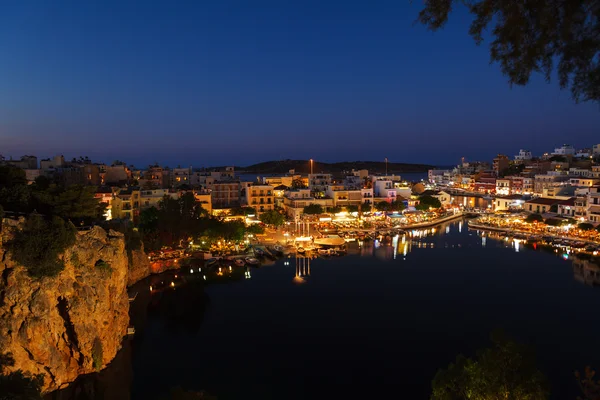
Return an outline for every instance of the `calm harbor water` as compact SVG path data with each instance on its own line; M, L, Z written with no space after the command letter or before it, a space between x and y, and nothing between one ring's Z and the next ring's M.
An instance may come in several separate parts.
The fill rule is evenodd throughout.
M371 242L362 247L352 244L346 257L306 260L282 259L258 269L235 269L218 284L205 285L198 272L184 284L151 295L147 286L165 278L157 275L137 284L138 297L131 305L132 322L136 327L135 339L124 341L124 349L105 371L82 378L68 389L48 396L52 400L108 399L123 400L162 399L176 385L189 390L205 390L220 400L315 399L429 399L431 380L439 368L445 367L460 353L474 357L476 350L490 345L489 334L500 327L511 337L534 346L539 366L552 383L552 400L575 399L579 393L572 372L590 365L600 369L600 320L594 315L600 304L600 289L586 284L598 279L578 262L574 264L568 256L527 248L520 243L498 239L468 229L462 220L427 230L385 245Z
M133 376L131 395L133 399L152 399L178 385L190 390L204 389L221 400L248 399L268 399L395 398L428 399L430 383L437 370L452 361L458 353L474 355L476 350L489 345L489 335L496 327L535 347L540 367L552 383L553 399L575 399L577 392L572 371L588 365L600 367L600 322L594 312L600 304L600 291L575 279L571 262L555 255L518 246L513 243L481 236L467 229L463 221L438 227L435 234L390 245L370 243L362 248L353 247L347 257L310 260L310 273L301 284L295 278L298 272L308 275L307 262L298 270L294 258L277 261L274 265L251 270L251 277L224 284L207 286L202 295L185 293L189 288L177 288L180 294L151 307L142 333L133 340L132 362Z

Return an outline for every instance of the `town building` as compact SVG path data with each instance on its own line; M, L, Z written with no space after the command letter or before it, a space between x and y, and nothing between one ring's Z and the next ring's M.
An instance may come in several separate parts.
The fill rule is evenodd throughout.
M178 187L184 185L191 186L192 167L186 168L176 167L178 168L173 168L170 172L170 179L171 187Z
M302 217L305 207L312 204L318 204L325 210L334 206L333 198L312 198L310 189L293 189L286 192L283 203L285 213L292 219L297 222Z
M513 195L495 196L493 203L493 207L495 211L516 210L522 209L525 201L521 195L517 194L511 194Z
M571 197L571 198L563 200L561 200L558 204L557 212L559 216L573 218L575 217L575 203L576 199L575 197Z
M140 189L128 188L124 189L121 189L118 193L113 196L112 205L112 219L123 219L132 221L133 223L137 223L139 219L141 205L140 202Z
M534 180L534 188L533 192L541 195L545 189L560 186L564 184L570 179L568 175L560 173L554 172L550 172L543 175L535 175Z
M396 194L396 190L392 181L390 180L374 180L373 183L373 193L374 197L378 198L379 201L386 201L391 202L395 201L397 196Z
M314 197L323 197L328 186L332 184L332 174L327 174L320 173L318 174L308 174L308 186L311 192Z
M514 159L516 163L524 163L530 161L533 157L531 151L522 149L520 149L518 155L515 155Z
M510 161L507 155L498 154L496 158L493 159L493 168L492 168L494 172L497 177L502 176L503 172L510 166Z
M115 186L122 186L126 184L132 180L132 172L125 163L124 163L118 161L109 166L104 166L102 171L100 171L101 175L101 180L103 184Z
M210 190L206 189L202 189L200 190L196 190L193 192L194 194L195 201L201 205L207 212L210 215L212 215L212 199Z
M38 169L38 160L36 156L24 155L18 160L14 160L11 158L8 160L2 160L6 164L12 165L18 168L25 170L30 169L34 170Z
M225 168L215 170L210 172L212 178L216 181L231 181L235 179L235 173L233 165Z
M275 198L274 187L271 185L266 185L257 183L253 183L245 187L245 194L246 204L256 210L258 215L267 211L274 210L275 206Z
M139 183L140 187L149 189L156 188L167 188L170 186L169 171L167 168L160 167L158 164L149 166L147 170L141 172L141 175L139 179Z
M241 185L239 181L226 181L215 181L207 187L211 190L211 200L213 209L218 208L224 208L239 207L241 204Z
M587 195L586 202L586 220L595 223L600 223L600 187L594 187L590 189Z
M556 206L561 200L556 198L549 198L540 197L526 201L523 207L524 210L533 213L540 213L542 214L551 211L552 206Z
M573 146L569 144L565 144L560 147L554 149L554 151L551 155L568 156L574 156L576 152Z

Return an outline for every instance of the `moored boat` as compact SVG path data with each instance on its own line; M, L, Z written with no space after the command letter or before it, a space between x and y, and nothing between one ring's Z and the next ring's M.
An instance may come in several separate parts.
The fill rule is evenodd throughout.
M260 264L260 261L257 259L253 257L247 257L246 259L245 257L245 262L250 265L254 265L255 266Z
M235 265L239 267L243 267L245 265L245 261L243 259L237 258L239 259L235 259L234 264L235 262Z

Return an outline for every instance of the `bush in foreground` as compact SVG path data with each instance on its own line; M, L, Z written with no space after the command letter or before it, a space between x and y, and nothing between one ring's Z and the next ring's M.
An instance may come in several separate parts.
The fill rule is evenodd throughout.
M23 229L16 232L14 238L8 242L8 248L14 261L24 266L27 270L29 275L36 278L48 276L55 276L63 270L65 265L63 260L59 257L67 248L75 243L76 232L74 226L58 217L53 217L49 221L38 215L30 215L27 220Z

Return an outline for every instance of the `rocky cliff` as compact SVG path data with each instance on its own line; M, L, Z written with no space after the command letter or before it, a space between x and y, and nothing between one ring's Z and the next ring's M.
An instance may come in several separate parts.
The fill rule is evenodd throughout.
M143 246L142 249L132 251L129 255L129 262L128 287L151 275L163 273L168 270L181 268L177 259L161 260L150 262L148 256L144 251Z
M34 279L29 277L24 267L15 264L4 248L0 248L0 353L11 352L15 360L14 368L45 375L44 391L51 391L65 386L82 374L94 372L111 361L119 350L129 322L127 286L129 277L128 259L122 234L96 227L91 230L78 233L75 245L67 250L63 256L66 267L57 277ZM10 240L11 230L18 228L3 226L2 241Z

